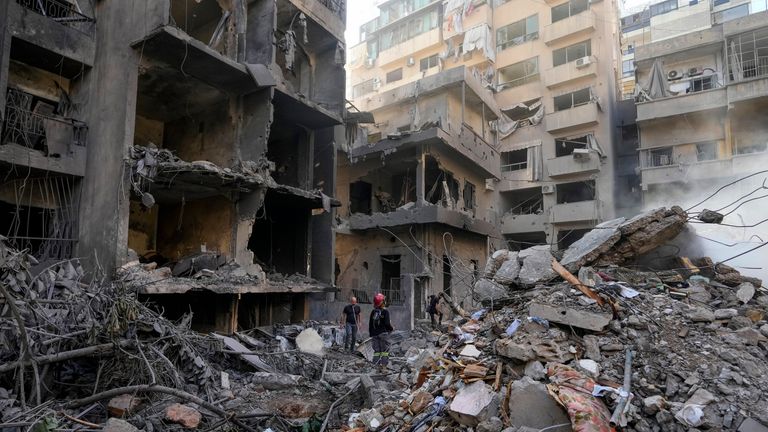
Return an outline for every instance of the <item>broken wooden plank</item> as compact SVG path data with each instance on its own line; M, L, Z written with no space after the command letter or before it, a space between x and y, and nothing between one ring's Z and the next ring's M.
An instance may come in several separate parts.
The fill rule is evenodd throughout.
M246 353L251 352L248 348L233 338L212 333L213 336L223 341L224 345L231 350L242 353ZM258 356L250 354L241 355L241 358L259 370L266 372L274 372L274 369L266 363L261 360Z
M486 376L488 372L488 368L483 366L479 364L470 364L465 367L463 371L463 375L467 378L482 378Z
M603 306L605 301L595 292L585 285L580 282L578 278L571 273L556 260L552 259L552 268L562 277L573 286L579 290L590 298L596 301L598 305Z

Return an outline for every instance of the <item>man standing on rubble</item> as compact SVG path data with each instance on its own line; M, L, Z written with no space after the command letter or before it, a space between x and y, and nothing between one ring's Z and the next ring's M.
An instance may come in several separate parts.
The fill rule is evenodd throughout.
M430 316L432 328L435 329L440 327L441 325L443 314L440 308L440 297L435 295L429 295L429 302L427 311ZM437 315L437 322L435 316Z
M356 297L352 296L350 299L350 303L344 307L340 324L340 326L344 326L345 330L344 347L346 351L348 346L349 352L354 352L357 339L358 330L361 326L361 320L360 316L361 310L359 305L358 307Z
M382 293L377 293L374 297L374 308L371 313L369 321L369 334L372 339L372 343L374 352L374 363L384 368L388 365L389 357L389 333L394 330L390 320L389 311L384 307L385 297Z

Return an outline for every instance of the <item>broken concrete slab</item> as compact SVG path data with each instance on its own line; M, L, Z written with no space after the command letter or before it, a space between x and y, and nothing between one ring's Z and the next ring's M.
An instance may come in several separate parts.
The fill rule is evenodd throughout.
M748 282L745 282L740 284L737 288L736 297L744 304L748 303L754 296L756 291L754 285Z
M412 400L410 404L411 411L415 414L419 414L428 406L434 401L434 397L430 393L423 390L418 390L413 396Z
M634 216L619 226L619 229L622 235L629 235L641 228L653 222L660 221L665 216L666 208L656 208Z
M256 372L251 375L251 383L254 384L259 385L268 390L276 390L300 385L304 379L302 376L298 375L276 373Z
M521 268L518 258L518 252L509 252L507 258L496 272L493 279L496 283L507 286L513 284L518 276Z
M139 429L134 426L126 421L121 419L115 418L111 418L107 420L102 432L139 432Z
M765 425L752 418L746 418L741 424L738 429L738 432L768 432L768 426Z
M688 311L686 315L689 320L693 322L711 322L715 320L715 314L710 310L706 308L702 307L693 307Z
M295 340L298 349L303 352L322 356L324 351L324 343L322 338L314 328L307 328L298 335Z
M613 246L622 237L618 227L626 220L623 218L619 218L601 223L570 246L566 250L560 263L571 272L577 272L579 268L594 261L601 255L609 251Z
M524 285L534 285L537 283L547 281L554 278L557 274L552 268L552 263L553 257L549 246L544 245L536 246L520 251L518 257L523 260L523 263L518 276L519 282Z
M473 427L486 420L497 415L499 410L500 398L498 394L488 385L481 381L477 381L459 389L449 407L449 413L456 421L463 425Z
M599 337L592 335L585 335L583 338L585 354L586 358L588 358L597 361L601 361L601 356L599 342Z
M570 424L570 420L566 412L549 394L545 385L527 377L513 382L509 400L508 413L510 424L517 428L528 427L538 430L561 424ZM570 431L571 427L563 427L557 431Z
M492 279L495 275L497 271L502 265L507 258L509 251L505 249L501 249L494 252L489 258L486 264L483 275L484 278Z
M197 427L202 419L202 416L200 412L190 406L177 403L174 403L166 408L165 413L165 419L171 422L179 424L186 428L193 429Z
M609 324L612 319L612 313L600 313L577 309L572 307L554 306L541 303L532 303L529 308L529 316L539 317L555 323L581 328L593 331L601 331Z
M245 353L252 351L235 339L230 337L211 333L211 335L221 340L228 349L238 352ZM241 358L245 361L261 371L272 372L273 368L264 362L256 355L242 355Z
M479 302L485 302L496 301L509 297L508 291L505 287L489 279L481 278L475 283L473 291L473 298Z
M536 356L531 346L527 344L521 344L509 339L498 339L495 344L496 353L501 356L521 362L527 362L536 359Z

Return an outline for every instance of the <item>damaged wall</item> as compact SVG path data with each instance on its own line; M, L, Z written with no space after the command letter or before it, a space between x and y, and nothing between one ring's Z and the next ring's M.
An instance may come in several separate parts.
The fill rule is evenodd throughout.
M199 113L184 116L176 120L166 123L163 143L163 147L170 149L180 158L187 161L207 160L222 167L232 167L235 159L236 116L232 114L234 110L228 103L222 103Z
M215 251L232 257L232 232L234 205L226 198L217 196L203 200L191 201L181 204L175 204L161 205L158 211L157 234L157 249L160 254L170 259L177 259L196 252L200 252L203 244L207 251Z

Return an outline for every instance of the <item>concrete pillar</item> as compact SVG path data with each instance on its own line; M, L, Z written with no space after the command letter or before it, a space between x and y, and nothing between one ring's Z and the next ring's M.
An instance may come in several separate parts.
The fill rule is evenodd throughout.
M417 163L416 174L416 203L419 205L425 202L425 156L423 150L422 150Z
M11 41L11 36L8 30L9 11L8 10L12 2L0 2L0 130L2 130L2 125L5 118L5 104L8 75Z

